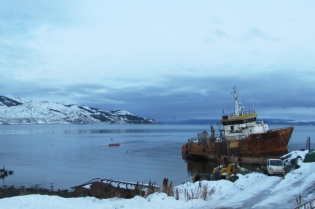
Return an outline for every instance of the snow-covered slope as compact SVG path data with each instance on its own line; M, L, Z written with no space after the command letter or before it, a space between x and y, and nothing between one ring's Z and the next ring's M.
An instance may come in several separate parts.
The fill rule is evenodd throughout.
M0 96L0 117L3 124L75 124L103 123L112 124L158 124L158 122L154 120L138 116L126 111L120 110L106 111L95 108L85 106L71 105L66 105L50 102L45 101L39 102L28 101L28 102L19 101L4 96Z

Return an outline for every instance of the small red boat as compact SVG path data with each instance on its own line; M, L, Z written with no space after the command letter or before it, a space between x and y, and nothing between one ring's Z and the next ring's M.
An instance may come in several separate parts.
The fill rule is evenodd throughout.
M110 147L115 146L120 146L120 143L113 143L115 144L111 144L107 145Z

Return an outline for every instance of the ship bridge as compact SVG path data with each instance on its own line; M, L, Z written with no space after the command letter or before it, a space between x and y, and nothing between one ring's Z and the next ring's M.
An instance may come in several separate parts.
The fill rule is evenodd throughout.
M227 115L229 114L226 114L222 115L221 123L224 125L228 125L243 124L247 123L254 122L256 121L258 114L253 110L249 110L251 111L246 111L242 112L237 115L234 113Z

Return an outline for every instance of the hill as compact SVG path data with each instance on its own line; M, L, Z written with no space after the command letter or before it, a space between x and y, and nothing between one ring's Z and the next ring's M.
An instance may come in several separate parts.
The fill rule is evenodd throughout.
M157 121L136 115L124 110L115 110L107 111L96 108L86 106L74 105L66 105L45 101L39 102L29 101L25 102L20 99L15 99L3 96L0 96L0 115L2 124L90 124L94 123L117 124L159 124Z

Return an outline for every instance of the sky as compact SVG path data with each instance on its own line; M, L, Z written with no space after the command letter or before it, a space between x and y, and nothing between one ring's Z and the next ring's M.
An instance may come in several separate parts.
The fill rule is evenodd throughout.
M231 92L236 85L239 95L239 100L246 109L255 109L260 118L277 118L303 120L313 120L315 108L315 26L314 22L315 1L249 1L219 1L205 0L193 1L139 0L131 1L75 0L62 1L22 0L10 1L0 0L0 81L1 95L12 96L35 101L48 101L66 104L78 104L108 110L125 110L137 115L160 121L194 119L220 119L222 112L229 113L233 110L233 96Z
M173 196L168 196L164 193L157 192L146 197L136 196L130 199L117 198L99 199L92 197L68 198L64 198L56 196L40 195L23 195L7 198L0 199L0 203L3 208L14 208L29 209L42 208L53 209L58 208L62 209L79 208L101 208L114 209L118 208L137 209L141 208L160 209L166 209L170 208L175 209L198 209L221 208L263 209L270 208L276 208L280 209L295 208L300 195L300 200L302 204L312 201L313 206L315 199L313 186L315 182L314 175L315 162L307 163L303 163L304 156L309 152L307 151L297 151L291 152L288 160L301 156L298 160L300 167L286 174L284 178L277 176L269 176L259 173L250 173L245 175L237 174L239 178L234 183L228 180L210 181L200 181L194 183L188 182L174 187L174 191L178 190L178 200ZM203 197L206 192L206 197L204 201ZM191 198L189 201L188 194Z

